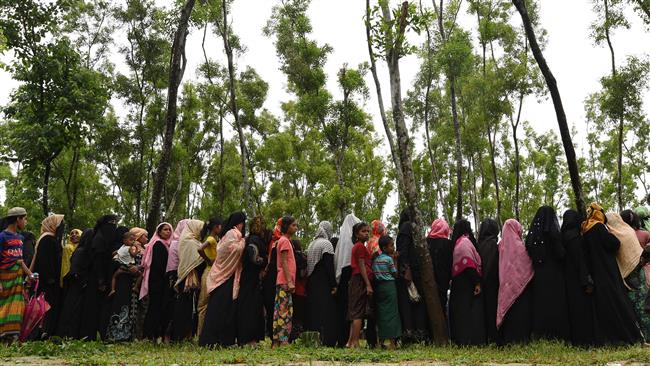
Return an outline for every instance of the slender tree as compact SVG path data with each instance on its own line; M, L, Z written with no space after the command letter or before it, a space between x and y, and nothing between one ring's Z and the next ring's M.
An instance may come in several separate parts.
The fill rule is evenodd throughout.
M576 207L579 212L585 212L585 206L582 195L582 185L575 152L565 112L563 106L560 93L557 86L557 82L548 65L539 46L535 32L530 18L528 14L524 0L512 0L520 15L523 23L530 46L536 61L543 75L552 98L558 122L562 143L564 148L573 190Z
M147 220L147 231L153 232L160 218L161 210L161 203L163 191L171 163L171 153L177 121L177 104L178 90L183 77L187 61L185 53L185 45L187 37L190 17L195 4L195 0L187 0L182 8L177 28L174 34L170 64L169 82L167 100L167 113L165 127L165 131L161 156L155 175L154 186L152 192L150 208Z

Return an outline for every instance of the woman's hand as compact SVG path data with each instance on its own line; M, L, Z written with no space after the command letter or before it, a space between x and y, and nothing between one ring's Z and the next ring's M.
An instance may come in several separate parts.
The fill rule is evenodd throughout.
M294 285L293 281L289 281L287 287L288 285L288 291L293 294L294 292L295 294L295 283Z
M366 292L368 296L372 296L374 292L372 287L370 284L366 286Z

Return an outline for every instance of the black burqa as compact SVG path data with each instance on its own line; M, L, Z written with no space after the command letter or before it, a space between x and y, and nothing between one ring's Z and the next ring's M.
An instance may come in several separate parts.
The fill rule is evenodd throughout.
M168 256L168 249L160 240L153 244L152 256L148 281L148 305L146 314L144 319L143 336L154 340L160 337L164 336L168 325L168 321L165 312L166 298L170 296L168 283L165 275Z
M593 289L593 280L587 265L585 242L580 231L580 225L583 220L576 210L568 210L564 213L561 230L562 242L566 252L565 267L565 275L570 327L571 331L571 342L578 346L588 346L594 344L594 323L593 296L587 292Z
M102 338L104 338L108 319L108 306L107 295L110 290L113 269L112 260L112 254L117 237L116 233L118 217L115 215L106 215L99 218L94 229L94 234L90 246L90 250L88 254L89 266L85 281L86 285L82 307L81 316L81 325L79 333L79 337L91 340L95 340L98 332Z
M398 305L402 326L402 338L403 342L422 342L430 339L427 326L428 322L425 304L423 300L416 302L411 301L408 292L408 288L412 280L419 294L423 293L419 283L421 273L419 259L416 250L412 230L412 226L409 214L407 208L401 212L399 223L399 229L396 241L396 249L399 254L397 262L398 264L399 276L396 280L396 284L398 299Z
M275 297L277 274L277 251L274 243L273 246L268 256L268 260L266 274L262 281L262 293L265 312L265 331L266 335L272 338L272 327L275 303Z
M237 341L241 345L264 340L265 334L265 315L262 292L262 284L260 279L260 275L268 260L267 255L266 241L260 235L252 234L246 238L246 246L242 258L243 266L240 281L240 285L238 301L238 322Z
M62 241L64 226L62 221L57 228L54 236L50 235L42 237L38 245L33 265L33 271L39 274L39 293L45 293L45 299L50 306L42 325L42 337L46 338L57 334L56 333L60 315L62 299L62 290L60 286L61 263L62 251Z
M558 220L553 208L546 206L541 206L538 210L531 224L525 242L527 251L532 261L535 274L532 283L532 298L533 326L532 331L534 339L547 339L570 340L569 319L564 271L565 250L562 242Z
M105 339L112 342L120 342L133 340L135 337L135 329L137 318L137 294L134 293L133 288L136 279L135 275L126 271L116 277L115 293L110 298L108 302L108 314ZM117 228L116 236L120 242L116 241L114 247L121 246L122 242L121 238L129 231L129 228L122 226ZM123 266L115 261L111 262L113 273Z
M453 247L450 239L448 238L449 230L447 230L447 237L433 238L427 238L427 243L433 267L433 271L438 289L439 296L441 305L446 316L447 312L448 292L451 279L451 265L452 261Z
M87 280L90 268L90 258L91 244L94 233L93 229L86 229L83 233L76 249L71 258L70 270L63 280L63 289L64 293L58 327L56 334L62 337L76 339L80 338L80 329L82 318L78 314L82 314L84 297L87 284Z
M485 219L480 225L477 250L481 258L482 266L482 289L485 305L485 315L487 339L488 343L499 343L499 338L496 326L496 317L499 286L499 262L498 245L499 225L495 220L489 219Z
M486 343L486 335L485 312L484 297L482 291L479 295L474 295L475 286L481 283L481 276L477 270L473 268L466 268L464 271L452 278L449 305L450 340L454 343L460 345L481 345ZM455 223L451 240L454 245L463 235L467 235L469 239L476 248L477 242L472 232L470 223L466 220L460 220Z
M620 246L620 241L608 231L604 224L596 223L584 235L586 246L587 263L594 282L593 298L595 315L594 333L595 343L599 345L621 345L639 343L643 340L636 321L636 316L627 294L616 260L616 254Z

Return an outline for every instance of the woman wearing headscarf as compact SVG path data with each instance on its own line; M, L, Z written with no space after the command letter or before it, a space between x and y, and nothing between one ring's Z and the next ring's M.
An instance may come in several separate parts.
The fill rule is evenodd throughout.
M507 344L516 343L526 343L530 341L532 326L531 289L530 285L534 275L533 266L522 239L523 231L521 224L512 218L505 222L502 232L502 239L498 246L499 255L498 259L499 273L498 304L497 304L495 324L499 332L499 343Z
M201 288L199 294L198 302L197 306L198 318L197 334L201 335L207 310L207 306L209 301L209 294L207 288L207 279L209 271L215 261L217 253L217 246L222 227L222 223L219 218L213 217L206 222L201 236L204 238L203 243L198 250L199 254L205 261L205 268L202 272L201 279Z
M178 293L174 311L173 321L174 325L171 338L175 341L179 341L191 338L193 332L195 320L194 316L196 311L195 306L200 286L200 274L204 265L204 261L199 254L198 250L202 244L201 239L201 234L204 226L204 222L199 220L189 220L179 239L178 250L178 256L179 260L177 272L177 278L174 287Z
M267 256L267 241L265 237L267 232L265 221L262 216L255 216L249 226L249 234L246 238L246 243L242 258L243 267L240 282L240 287L237 307L238 325L237 337L239 344L254 344L265 339L265 317L261 286L261 274L268 261Z
M164 302L167 284L165 280L166 267L168 259L168 252L173 230L171 224L164 222L157 226L156 230L150 241L145 247L142 264L144 269L142 283L139 294L139 299L142 300L148 296L148 305L144 321L143 336L147 338L155 340L159 337L163 337L168 324L164 315Z
M337 346L342 347L346 346L349 338L350 322L348 319L348 293L349 283L352 273L351 262L352 248L354 244L352 241L352 230L354 225L362 221L353 214L348 214L344 220L339 232L339 240L335 252L335 274L337 282L337 299L338 315L339 319L338 324L339 334L337 342Z
M80 338L81 314L82 314L84 298L90 266L90 248L92 240L94 234L93 229L85 229L82 234L78 244L75 250L71 255L69 271L63 279L64 297L62 303L60 316L56 334L62 337L76 339Z
M62 241L64 226L64 215L56 214L44 219L41 224L40 236L36 243L35 252L30 270L35 273L39 273L39 286L38 293L45 293L45 298L50 306L50 310L46 313L42 330L43 331L42 338L46 338L55 335L59 317L61 297L60 277L61 273L62 247Z
M407 208L401 212L398 228L398 234L396 238L396 249L399 255L397 260L399 275L396 281L398 299L398 303L402 326L402 340L404 343L425 341L428 337L427 328L428 321L424 301L413 301L409 293L409 288L412 284L419 294L422 294L422 289L418 287L418 284L416 280L420 278L420 273L419 260L416 251L412 231L411 219Z
M620 242L606 227L606 217L601 206L596 203L592 203L587 210L587 219L581 224L581 229L586 245L587 263L594 282L593 298L595 315L594 333L596 345L614 345L633 344L642 342L642 336L637 324L633 308L626 296L626 289L615 257L620 247Z
M578 212L574 210L567 210L564 214L561 228L562 242L566 251L565 268L565 275L570 327L571 331L571 342L577 346L589 346L594 344L594 323L593 300L594 283L587 264L585 243L580 231L580 225L583 220Z
M435 219L432 223L427 238L427 243L433 267L433 271L438 290L441 305L446 315L446 312L448 298L448 293L451 277L451 268L453 248L451 240L449 239L450 231L448 223L443 219Z
M607 225L611 233L615 235L619 240L621 244L617 254L617 262L626 286L629 290L627 293L635 312L638 323L643 333L646 338L650 337L650 315L645 312L645 300L648 289L645 278L645 274L643 266L646 262L643 256L643 249L633 228L625 222L619 214L615 213L606 213Z
M366 245L368 250L370 253L372 258L379 254L380 250L378 242L381 237L386 234L386 229L384 224L379 220L373 220L371 223L371 236Z
M606 214L606 225L610 233L614 235L620 242L620 246L617 252L616 257L617 262L622 278L627 279L630 274L636 269L639 264L643 250L639 244L636 234L632 228L622 220L621 216L618 213L610 212Z
M245 245L244 233L246 217L242 211L230 215L226 224L223 229L224 234L218 244L216 259L208 275L207 286L210 297L206 314L204 326L202 332L199 336L199 346L231 346L235 344L237 338L238 320L236 303L239 293L242 268L242 256Z
M175 312L175 305L178 300L178 294L175 289L175 285L177 278L177 273L179 261L178 252L179 241L181 234L186 227L190 219L182 219L177 224L171 238L168 254L168 258L165 271L166 293L165 300L164 315L167 326L165 337L167 340L171 338L173 332L174 326L173 320Z
M333 225L327 221L322 221L319 226L314 239L307 248L307 272L308 276L307 291L307 319L306 324L308 330L320 332L321 344L333 348L337 344L339 323L337 315L337 308L335 295L337 291L334 263L334 250L330 240L333 234Z
M527 251L532 261L535 274L532 285L533 295L533 337L540 338L566 340L570 338L568 311L566 296L566 285L564 275L564 264L565 250L562 244L559 224L554 209L548 206L542 206L538 210L530 226L525 242Z
M119 260L119 255L115 255L113 263L114 275L114 292L111 292L109 303L108 322L105 339L112 342L121 342L133 340L136 336L136 330L139 314L139 309L138 294L134 289L135 284L141 278L141 273L136 265L128 265L128 269L124 269L126 263ZM117 228L117 235L120 244L128 249L135 248L135 235L129 231L129 228L121 226ZM131 257L133 258L133 252L130 252Z
M483 273L482 280L482 288L485 304L485 313L487 337L488 343L495 343L499 342L499 338L496 323L496 319L499 285L499 253L497 243L499 232L499 224L494 220L489 218L482 221L479 228L478 245L477 249L481 258L482 268Z
M265 311L265 332L270 338L273 335L272 328L275 305L276 286L277 274L277 255L276 244L282 235L281 232L282 218L279 218L272 232L271 238L268 244L268 260L264 273L264 277L262 283L262 292Z
M68 238L68 242L63 246L62 253L61 267L60 284L61 288L63 288L63 280L70 270L70 262L71 258L79 243L81 236L84 233L78 229L73 229L69 234Z
M468 220L462 219L455 223L451 240L454 244L451 287L449 303L449 324L451 341L459 345L481 345L486 343L486 334L484 300L481 289L481 281L482 273L480 256L476 248L477 243Z

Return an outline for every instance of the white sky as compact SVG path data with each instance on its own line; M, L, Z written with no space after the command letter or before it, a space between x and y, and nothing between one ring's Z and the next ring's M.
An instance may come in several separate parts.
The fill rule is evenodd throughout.
M584 132L584 101L587 95L599 89L599 78L610 71L609 54L607 48L595 46L589 36L591 23L595 18L590 0L545 0L541 2L541 24L548 31L547 44L544 54L558 82L568 120L577 126L580 132ZM365 12L365 0L313 0L309 12L313 28L313 37L320 43L327 43L334 48L326 65L329 89L337 96L336 73L344 63L354 66L368 60L363 19ZM274 5L279 4L281 0L235 0L232 11L233 27L248 51L235 61L239 69L251 65L270 86L265 108L281 117L280 103L293 98L286 91L286 77L280 70L272 39L266 38L262 32ZM646 55L650 41L650 32L647 33L637 15L630 11L628 17L632 24L631 30L619 30L612 36L619 66L623 63L626 55ZM551 99L540 100L530 99L524 103L523 117L530 122L537 131L558 128ZM194 30L188 40L186 51L189 63L184 80L194 79L194 69L203 61L201 46L202 30ZM414 57L407 57L401 61L402 91L406 93L418 68L418 60ZM379 118L373 81L370 73L366 78L372 94L366 105L366 110L373 115L378 136L384 137L383 127ZM7 72L0 71L0 104L5 104L11 91L16 85ZM210 34L207 43L209 55L223 60L221 40ZM388 76L385 66L381 64L379 70L383 88L386 107L390 107ZM475 30L475 21L473 16L462 14L460 22L463 27ZM574 138L579 155L584 134ZM113 56L117 65L121 64L120 54ZM158 0L159 4L170 5L170 0ZM650 97L646 94L646 107L650 102ZM388 152L384 147L382 151L387 157ZM4 196L0 186L0 199Z

